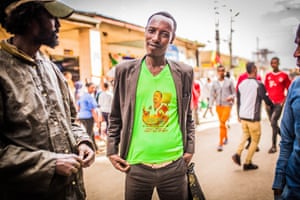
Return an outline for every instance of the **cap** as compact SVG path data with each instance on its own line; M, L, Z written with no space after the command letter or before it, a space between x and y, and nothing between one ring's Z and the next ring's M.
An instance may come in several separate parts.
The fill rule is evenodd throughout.
M20 5L31 2L35 2L43 4L45 8L49 13L55 17L61 18L65 18L71 15L74 11L72 8L66 5L61 2L54 0L18 0L20 1L16 1L8 5L5 10L5 13L9 16L13 10L20 6Z

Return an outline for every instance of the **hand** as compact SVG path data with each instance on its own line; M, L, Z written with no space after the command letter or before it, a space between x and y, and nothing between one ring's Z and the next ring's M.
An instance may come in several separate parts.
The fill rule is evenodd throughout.
M95 153L87 144L83 143L82 143L78 146L79 154L80 159L81 157L82 163L82 167L84 168L88 167L94 162L95 158Z
M280 189L273 189L274 195L274 200L280 200L281 198L282 190Z
M193 156L193 154L189 153L184 153L183 158L186 164L188 165L190 162Z
M82 163L82 161L80 157L74 154L57 154L57 157L55 169L57 174L64 176L70 176L74 173L75 175L81 167Z
M109 156L109 159L113 166L118 170L122 172L127 172L129 170L130 166L128 162L125 162L127 161L123 159L119 156L115 154L116 155L113 155Z
M282 190L280 189L273 189L274 195L281 195L282 194Z
M229 102L233 102L234 99L233 96L230 96L226 98L226 101Z

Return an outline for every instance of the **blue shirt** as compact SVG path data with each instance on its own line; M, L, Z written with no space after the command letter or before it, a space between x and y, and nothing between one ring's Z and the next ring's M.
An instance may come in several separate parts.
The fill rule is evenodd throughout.
M280 128L281 134L280 148L280 152L276 167L274 183L273 184L273 189L283 189L286 183L289 187L300 188L300 133L300 78L297 78L292 84L289 89L286 101Z
M79 109L78 118L81 119L89 119L93 117L92 114L92 110L97 108L97 103L94 97L88 93L84 93L80 98L77 103L77 105L81 108Z

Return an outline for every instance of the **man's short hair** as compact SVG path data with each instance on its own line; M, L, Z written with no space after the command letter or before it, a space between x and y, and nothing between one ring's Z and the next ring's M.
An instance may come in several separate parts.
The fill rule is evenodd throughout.
M103 85L104 88L107 89L109 88L109 84L106 82L104 82Z
M279 57L275 57L277 56L273 57L272 56L271 61L273 60L277 60L278 64L280 61Z
M158 15L166 17L172 20L173 24L174 27L173 28L174 30L173 31L175 34L177 27L177 23L174 17L169 13L165 11L159 11L161 12L157 12L153 14L148 18L147 25L148 25L150 21L153 17Z
M221 70L225 72L225 67L222 65L218 65L217 67L217 71L220 71Z
M252 73L253 70L256 66L254 62L248 62L246 65L246 70L248 74Z

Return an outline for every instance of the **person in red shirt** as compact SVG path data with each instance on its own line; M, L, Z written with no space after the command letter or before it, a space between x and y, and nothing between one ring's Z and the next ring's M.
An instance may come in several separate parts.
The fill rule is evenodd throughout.
M279 67L280 61L278 57L273 57L271 60L271 66L273 69L273 71L266 74L265 81L265 87L269 97L272 101L274 105L273 109L266 107L266 109L272 128L272 146L269 151L269 153L274 153L278 150L276 148L277 140L277 134L281 135L280 134L280 130L278 126L278 121L280 117L285 100L286 92L291 82L291 81L287 73L284 72L279 70Z
M192 94L191 107L193 115L193 119L194 119L196 125L199 125L200 124L199 119L198 112L199 100L201 92L200 85L200 83L196 80L193 81Z

